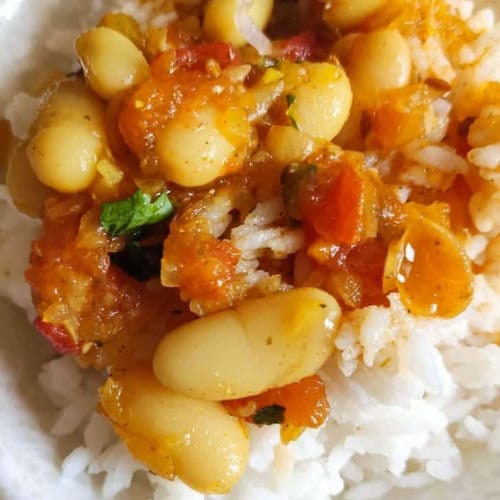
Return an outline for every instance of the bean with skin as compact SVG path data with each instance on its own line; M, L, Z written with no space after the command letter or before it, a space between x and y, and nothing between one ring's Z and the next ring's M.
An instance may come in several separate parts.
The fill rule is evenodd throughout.
M103 105L102 101L90 91L82 79L68 79L57 83L42 99L42 104L33 126L34 129L40 129L48 127L61 121L72 120L79 120L85 123L98 135L104 136Z
M228 414L220 403L195 400L168 390L157 381L150 368L136 367L125 372L113 374L100 390L100 403L105 414L112 422L115 430L135 457L145 463L152 472L171 479L177 476L189 486L205 494L221 494L228 493L244 472L248 458L249 446L247 433L243 423Z
M105 135L103 103L86 86L83 81L76 79L68 79L57 83L42 99L43 103L31 130L31 137L26 146L26 156L36 177L46 186L64 193L73 193L85 190L92 184L97 173L96 164L104 149ZM12 175L16 172L18 178L22 171L22 165L15 168L13 164ZM16 157L21 161L21 156Z
M153 362L154 371L160 382L170 389L185 395L208 400L227 400L258 394L266 390L291 383L316 373L332 353L340 310L336 300L325 292L314 288L298 288L293 290L242 302L234 308L190 322L168 333L157 348Z
M90 87L101 97L105 99L111 99L119 93L143 82L149 77L149 66L143 54L130 39L119 32L106 27L98 27L82 34L76 41L76 50Z
M209 0L205 6L203 28L205 35L212 40L218 40L230 43L236 46L241 46L247 43L239 31L235 19L237 8L237 0ZM259 29L263 30L270 19L273 7L273 0L254 0L248 10L248 15Z
M344 67L347 62L353 46L354 41L360 36L360 33L349 33L336 41L332 47L332 52L333 54Z
M6 184L13 201L18 210L32 217L41 217L44 205L46 198L53 192L43 184L42 184L35 174L28 160L25 146L19 146L14 150L9 159L6 180Z
M348 29L360 24L382 9L388 0L330 0L325 6L323 14L323 18L326 24L332 29Z
M278 161L283 164L286 164L302 160L312 153L315 148L314 141L305 134L290 126L273 125L270 128L264 142L265 149Z
M27 155L34 172L43 184L63 193L75 193L86 189L91 185L96 175L96 164L103 150L102 140L85 124L76 120L62 120L57 123L37 131L27 146Z
M143 44L143 38L140 26L136 19L126 14L117 12L109 12L100 20L99 26L107 27L122 34L132 41L139 49Z
M411 73L411 58L409 49L403 37L397 30L389 29L382 29L365 34L361 34L353 40L352 46L346 68L356 99L366 106L375 106L380 92L391 89L404 87L409 84Z
M224 113L212 106L207 105L197 110L190 109L179 112L175 119L170 120L158 134L157 149L161 170L165 178L182 186L191 187L207 184L225 173L226 166L231 163L233 168L240 164L245 158L243 151L251 136L251 129L244 111L236 108ZM239 131L239 137L231 137L230 129Z
M352 100L352 94L348 78L341 67L330 63L305 63L298 65L289 66L287 71L306 74L298 77L305 80L289 90L289 95L293 102L288 107L287 114L298 129L313 138L330 141L339 133L348 118ZM299 66L298 71L292 66Z

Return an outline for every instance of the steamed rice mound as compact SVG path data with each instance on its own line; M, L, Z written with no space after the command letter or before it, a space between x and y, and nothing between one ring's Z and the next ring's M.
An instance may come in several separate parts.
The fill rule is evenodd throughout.
M473 498L477 485L459 476L475 454L500 451L498 400L500 357L498 342L499 257L498 176L500 165L500 32L489 9L474 13L472 2L372 2L348 15L336 4L276 3L272 17L262 1L260 17L251 18L243 1L234 3L236 35L209 11L211 3L176 6L163 2L125 3L125 13L106 13L96 30L81 35L75 45L83 71L48 85L36 118L11 157L6 184L18 209L42 220L41 235L34 241L27 275L36 311L35 326L60 353L72 353L81 367L107 370L109 378L87 381L66 356L47 364L39 380L62 413L52 432L60 436L83 428L84 445L67 456L62 469L65 475L107 472L102 496L110 497L129 487L133 472L146 470L156 498L201 498L175 477L179 476L202 493L228 493L235 498L327 498L341 494L353 499L382 497L394 488L422 488L438 481L450 482ZM234 456L235 479L207 485L192 478L170 447L166 456L153 424L136 423L145 404L133 398L143 390L172 403L180 390L165 389L152 375L151 364L163 384L164 371L156 369L160 348L195 318L226 317L260 300L283 297L297 290L316 290L339 306L324 313L330 353L313 371L261 391L209 401L212 412L248 428L250 449L246 474L242 448ZM312 315L297 302L287 313L306 325ZM119 66L112 66L110 47L123 51ZM6 112L14 119L21 111L18 99ZM53 148L47 134L69 139ZM63 135L69 129L82 138L80 144ZM106 416L125 444L115 440ZM494 475L492 459L483 475ZM89 113L78 115L82 101ZM99 413L94 413L100 384Z

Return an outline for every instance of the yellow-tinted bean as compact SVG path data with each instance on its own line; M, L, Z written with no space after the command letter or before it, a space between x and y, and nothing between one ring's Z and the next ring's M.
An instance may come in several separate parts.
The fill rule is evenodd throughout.
M328 63L305 63L301 65L301 71L307 71L307 79L291 90L291 97L293 101L288 108L287 114L299 130L314 138L321 139L329 141L335 137L342 128L348 117L352 101L352 94L349 82L343 70L339 66Z
M240 33L236 24L235 17L237 10L237 0L209 0L205 7L205 15L203 25L203 31L208 38L215 40L221 40L232 44L236 46L242 46L247 42ZM273 0L254 0L248 11L248 15L259 29L264 29L270 19L273 6Z
M404 39L397 30L387 29L382 29L358 36L353 42L351 54L346 68L350 78L353 91L357 99L367 105L375 105L378 94L382 91L406 86L410 82L411 68L411 59L409 49Z
M110 99L120 92L125 90L142 82L149 77L149 66L144 56L131 40L117 31L104 27L99 27L83 33L76 42L76 50L90 86L98 95L105 99Z
M273 125L270 128L264 142L265 149L279 162L285 164L302 160L314 151L315 145L314 141L309 136L290 126L285 126Z
M348 61L349 56L351 52L353 44L356 39L361 33L351 33L339 39L333 44L332 49L332 53L338 60L344 67Z
M154 371L161 383L172 390L193 397L210 400L225 400L258 394L268 389L285 385L316 373L332 353L340 310L336 300L325 292L314 288L298 288L293 290L242 302L233 309L207 316L184 325L167 334L158 347L153 360Z
M9 160L6 178L6 184L13 201L18 210L32 217L38 217L42 215L44 203L51 190L41 183L33 171L27 157L25 147L19 146L12 154Z
M84 190L90 186L96 176L96 163L103 149L102 140L84 123L78 120L61 120L36 132L27 147L27 156L36 175L43 184L63 193L73 193Z
M110 12L101 19L99 26L106 27L121 33L133 42L137 47L141 47L143 40L139 24L134 18L126 14L117 12Z
M225 113L220 113L215 107L207 106L201 109L184 111L168 122L162 131L158 133L157 151L160 161L160 167L164 176L168 180L187 187L200 186L208 183L225 173L225 168L230 161L233 168L243 161L245 145L250 139L251 130L245 111L234 108ZM240 158L235 158L240 151Z
M61 81L42 98L43 105L40 109L34 124L35 129L45 128L61 121L75 120L79 120L86 123L96 134L104 135L103 114L103 102L91 92L82 80L78 79L70 79Z
M105 413L112 422L115 429L134 456L146 464L152 472L170 478L176 475L192 488L207 494L227 494L244 472L247 463L249 446L245 428L241 422L227 414L220 403L195 400L173 392L162 386L156 379L149 368L137 368L131 371L111 376L100 391L100 402Z
M352 105L348 119L339 133L335 138L334 142L344 149L357 150L362 150L364 146L362 134L362 127L361 125L363 117L363 111L361 103L357 99L353 99Z
M325 5L323 16L324 21L330 28L334 29L338 28L343 29L351 28L363 22L382 8L387 2L387 0L330 0Z

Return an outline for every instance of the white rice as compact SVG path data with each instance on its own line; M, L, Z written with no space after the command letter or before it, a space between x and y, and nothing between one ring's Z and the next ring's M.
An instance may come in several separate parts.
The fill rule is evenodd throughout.
M298 441L282 446L277 426L250 429L251 455L245 477L226 498L234 500L319 500L341 495L348 500L383 498L500 498L500 347L494 343L500 330L500 294L481 275L475 279L475 297L467 311L450 320L415 318L407 314L396 293L390 296L391 308L370 307L345 315L336 343L338 353L322 370L332 409L329 420L319 430L307 430ZM36 460L58 462L53 456L30 448L30 435L15 434L14 440L28 480L39 486L38 493L18 479L15 462L0 454L0 468L16 470L15 481L4 484L9 500L67 498L69 480L76 480L83 490L71 494L75 498L97 498L201 500L205 497L177 481L170 482L147 473L143 465L134 460L113 433L110 424L96 412L97 390L104 377L98 373L80 371L71 357L61 357L44 364L38 381L58 411L50 432L55 436L72 435L78 442L57 470L48 466L37 473ZM266 250L281 258L298 250L304 243L300 231L274 226L282 210L279 200L271 200L258 206L231 235L231 242L242 251L241 267L256 281L264 277L258 267L258 257ZM0 292L32 315L29 291L23 283L23 270L28 259L29 245L40 224L13 211L4 188L0 189ZM477 33L486 32L471 46L464 49L461 58L469 64L479 56L480 60L470 75L482 80L500 81L500 25L486 33L494 25L491 11L472 12L472 1L454 1L457 8ZM75 26L67 18L46 41L48 48L59 53L64 68L72 68L68 43L85 24L91 24L104 8L100 0L77 6L83 24ZM438 40L430 39L426 45L409 39L414 62L423 77L436 76L451 82L456 73L444 56ZM406 155L418 164L447 169L447 173L465 173L469 165L450 148L434 145L406 150ZM5 111L19 137L26 137L35 101L28 94L18 94ZM489 170L499 166L499 145L495 143L472 149L467 160ZM446 100L435 107L436 124L431 131L430 142L437 143L444 137L449 109ZM213 210L212 231L217 238L227 228L230 205L223 200ZM482 263L488 244L488 237L477 234L465 245L470 258ZM474 217L478 229L486 233L493 231L496 223L484 206ZM121 5L128 13L137 13L143 23L152 17L155 11L128 1ZM23 70L14 70L6 83L7 94L18 82ZM94 489L89 484L89 474L100 476ZM23 35L32 38L33 27L27 26ZM11 417L4 416L1 422L14 424ZM15 231L16 239L7 237Z

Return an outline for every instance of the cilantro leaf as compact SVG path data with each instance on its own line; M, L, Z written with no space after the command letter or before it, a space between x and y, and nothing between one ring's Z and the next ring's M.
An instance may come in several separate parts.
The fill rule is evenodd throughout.
M314 182L317 171L316 165L312 164L291 164L284 169L281 174L281 192L287 213L291 217L296 220L302 220L302 216L300 204L301 193L304 187Z
M269 56L267 56L267 55L260 58L259 63L258 65L262 68L277 68L281 65L279 59Z
M292 124L292 126L298 130L300 130L299 129L295 116L293 115L293 111L291 108L294 103L296 100L296 96L292 94L286 94L285 99L286 97L287 106L286 115L290 120Z
M285 407L279 405L273 404L275 405L266 406L261 408L256 411L252 418L253 423L259 425L269 425L284 422L284 417Z
M161 194L153 203L149 195L138 189L133 195L126 199L103 203L101 210L100 222L106 231L110 236L116 236L127 235L143 226L155 224L163 220L173 213L174 208L166 193Z
M287 106L289 107L295 102L296 98L296 96L292 94L286 94L285 99L286 97Z
M122 269L125 273L138 281L143 282L155 277L160 276L161 262L163 246L161 243L149 246L142 246L138 243L133 241L128 243L122 251L110 254L110 258L113 263Z

